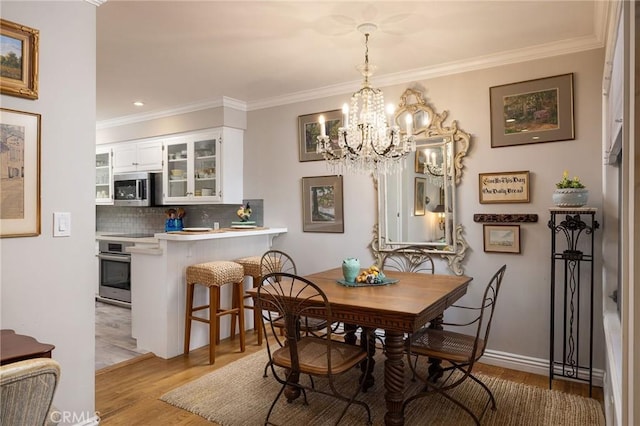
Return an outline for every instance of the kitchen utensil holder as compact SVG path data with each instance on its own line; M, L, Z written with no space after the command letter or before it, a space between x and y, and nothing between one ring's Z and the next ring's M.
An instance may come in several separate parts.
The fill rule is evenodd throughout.
M165 232L175 231L179 231L183 230L183 222L182 218L172 218L174 219L168 218L170 219L166 219L165 226Z

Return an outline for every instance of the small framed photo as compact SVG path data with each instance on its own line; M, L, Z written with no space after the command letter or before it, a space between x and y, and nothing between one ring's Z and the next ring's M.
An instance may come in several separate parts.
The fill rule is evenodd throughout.
M335 150L339 150L338 141L338 130L342 125L342 110L334 110L325 112L298 116L299 142L299 162L324 160L322 154L317 153L317 137L321 134L319 120L320 116L323 115L325 119L325 128L327 136L329 136L332 145Z
M492 148L498 147L567 140L574 139L573 94L573 74L566 74L556 76L497 86L490 87L491 143Z
M425 216L426 198L426 178L416 177L415 179L414 202L414 216Z
M302 177L303 223L303 232L311 232L344 233L343 205L343 179L341 175L333 175L331 176L307 177Z
M2 199L0 206L0 237L26 237L40 235L41 220L40 211L40 128L41 115L37 114L0 108L0 135L1 139L0 162L0 192Z
M484 204L509 203L530 203L530 180L529 171L516 171L512 172L479 173L479 203Z
M25 26L2 19L0 19L0 54L2 58L2 63L0 67L0 93L30 99L38 99L38 63L39 31Z
M484 224L483 228L484 252L511 253L519 254L521 252L520 245L520 225L504 225Z

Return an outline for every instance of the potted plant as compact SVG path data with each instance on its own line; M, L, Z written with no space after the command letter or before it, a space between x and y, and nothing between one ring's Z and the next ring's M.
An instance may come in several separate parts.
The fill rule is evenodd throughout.
M560 182L556 183L556 189L553 194L552 197L554 204L559 207L581 207L587 204L588 197L588 191L576 175L571 180L569 177L569 173L565 170L562 178Z

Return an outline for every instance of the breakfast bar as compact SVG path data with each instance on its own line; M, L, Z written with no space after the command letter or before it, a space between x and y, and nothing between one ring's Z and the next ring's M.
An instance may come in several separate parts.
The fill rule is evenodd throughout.
M131 254L131 278L135 285L131 289L132 323L132 335L137 341L138 348L152 352L157 356L166 359L183 354L186 288L185 279L185 270L190 265L218 260L233 260L241 257L261 255L271 247L274 238L287 232L287 228L269 228L237 229L227 228L218 230L209 230L201 232L178 232L160 233L153 236L159 241L157 246L135 246L127 249ZM208 328L205 324L195 323L192 329L191 350L208 344ZM229 336L230 320L227 316L220 319L221 339ZM205 289L201 288L194 295L195 303L206 304L207 298ZM222 288L221 299L223 305L232 303L230 289ZM245 324L253 324L253 318L248 318Z

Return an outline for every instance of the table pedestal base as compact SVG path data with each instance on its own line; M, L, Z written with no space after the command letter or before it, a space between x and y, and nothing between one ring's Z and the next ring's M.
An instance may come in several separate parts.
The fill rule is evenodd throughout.
M386 391L385 397L387 412L385 415L385 425L404 425L403 407L404 393L404 364L403 360L404 354L404 333L393 331L385 331L385 337L386 355L384 375L384 383Z

